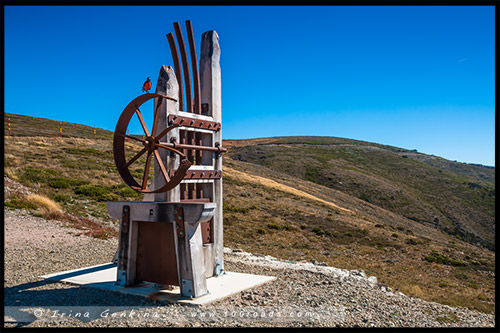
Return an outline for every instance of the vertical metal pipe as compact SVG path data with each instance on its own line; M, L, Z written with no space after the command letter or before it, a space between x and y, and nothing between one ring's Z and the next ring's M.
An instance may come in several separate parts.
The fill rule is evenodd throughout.
M202 165L202 151L200 150L196 150L196 165ZM202 138L201 137L201 133L197 133L199 132L195 133L195 139L196 145L201 146L203 146Z
M188 199L194 199L195 192L194 185L196 184L192 183L188 183Z
M180 132L180 140L181 144L185 144L187 143L186 138L186 131L182 130L178 131ZM188 152L188 150L187 149L183 149L183 151L182 151L185 156L187 156Z
M177 38L178 43L183 67L183 71L186 90L186 112L193 112L192 105L193 102L192 97L192 93L190 73L188 60L187 58L186 49L181 29L179 22L175 22L174 27Z
M184 111L184 93L183 82L180 64L179 61L179 55L177 47L172 33L170 33L166 35L168 40L174 64L174 68L176 77L179 87L179 99L178 97L179 105L179 109L180 111Z
M197 183L196 186L196 198L198 199L202 199L203 197L203 192L202 185L201 183Z
M185 183L181 183L180 186L180 199L181 201L186 199L186 195L185 197L186 191L186 185Z
M201 114L201 91L199 77L199 73L194 35L191 21L188 20L185 22L186 26L187 35L190 51L191 60L193 75L193 79L194 101L194 113Z
M193 145L194 143L194 136L192 131L187 131L186 136L186 140L188 145ZM187 156L188 160L194 164L194 159L193 152L195 152L191 149L188 149L187 152Z

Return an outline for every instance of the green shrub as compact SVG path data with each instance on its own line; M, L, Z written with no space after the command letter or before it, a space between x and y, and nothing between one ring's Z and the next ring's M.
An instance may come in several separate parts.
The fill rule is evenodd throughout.
M257 228L257 233L260 234L265 234L266 232L264 229L260 228L258 230Z
M304 178L309 181L313 182L317 182L318 172L318 170L316 169L308 169L307 168L306 173Z
M398 238L398 234L394 233L391 235L391 237Z
M120 198L116 194L112 193L110 187L100 185L88 184L84 184L86 185L81 185L75 188L75 193L85 196L90 197L98 201L108 201L117 200Z
M52 194L52 199L57 202L63 203L68 202L71 200L71 197L67 195L61 194L54 194L53 196Z
M410 238L406 240L406 244L413 245L418 245L416 244L420 243L413 238Z
M56 177L49 180L48 183L50 187L62 189L75 187L80 185L89 184L89 182L84 180L65 178L67 177Z
M432 250L431 254L425 257L424 260L429 261L427 262L432 262L445 265L454 266L466 266L466 263L454 258L450 258L446 256L439 254L436 250Z
M116 185L112 187L112 191L117 195L123 198L142 198L144 194L136 191L124 184L119 184L121 185Z
M50 178L59 174L57 170L46 168L30 167L26 167L22 172L19 177L20 180L24 182L29 184L38 183L47 183Z
M245 213L249 212L250 210L256 208L254 207L239 207L233 206L224 202L223 205L223 211L224 213L228 212Z
M63 189L66 188L70 188L71 186L70 182L65 178L61 177L56 177L58 178L51 179L49 182L49 186L55 188Z
M359 199L363 200L367 202L371 203L370 198L366 193L362 193L359 197Z
M291 231L295 229L294 228L290 226L286 225L274 224L267 224L267 227L268 229L281 230Z
M314 227L311 231L317 235L319 236L324 235L331 237L334 235L328 230L326 230L320 227Z
M313 232L317 235L323 235L324 233L323 229L319 227L316 227L312 229L312 233Z

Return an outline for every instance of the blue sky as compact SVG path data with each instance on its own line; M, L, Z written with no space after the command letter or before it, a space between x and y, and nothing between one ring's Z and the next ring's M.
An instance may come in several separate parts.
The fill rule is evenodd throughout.
M198 51L202 32L215 29L221 38L223 137L229 139L300 135L313 135L343 137L397 146L468 163L495 165L495 93L494 6L373 6L263 6L160 6L5 6L5 112L20 114L78 123L113 130L123 108L141 92L142 83L148 75L155 84L161 65L172 65L166 34L173 31L172 22L192 20Z

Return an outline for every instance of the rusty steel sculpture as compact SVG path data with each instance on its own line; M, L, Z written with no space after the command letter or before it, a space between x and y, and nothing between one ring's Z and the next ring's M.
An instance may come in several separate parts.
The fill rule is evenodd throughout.
M221 90L218 34L213 30L202 34L201 53L198 67L194 35L191 21L185 21L190 54L189 62L180 23L174 23L177 45L172 33L167 34L174 66L161 66L155 93L146 93L134 99L126 106L118 120L114 134L113 148L116 167L123 181L135 191L144 193L144 201L115 201L106 203L111 217L121 219L120 227L119 246L117 253L117 285L131 286L146 282L179 287L182 296L194 298L207 294L206 279L223 274L222 203L222 153L227 150L222 148L221 125ZM147 126L140 108L146 101L154 99L154 121L150 131ZM126 134L130 122L134 115L138 118L144 133L143 137ZM145 157L146 161L141 178L130 169ZM128 152L134 142L140 145L140 151ZM154 176L148 185L151 163L154 169ZM191 62L192 82L189 66Z

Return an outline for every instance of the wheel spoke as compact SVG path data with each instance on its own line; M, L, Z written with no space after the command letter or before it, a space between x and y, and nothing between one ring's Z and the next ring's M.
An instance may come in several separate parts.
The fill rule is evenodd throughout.
M154 150L154 152L155 158L167 183L170 181L170 177L169 177L165 167L162 161L158 151L156 150Z
M155 145L158 147L160 147L174 152L180 155L180 156L185 157L185 154L184 154L178 150L177 150L173 148L162 144L156 143Z
M150 151L148 151L148 155L146 160L146 164L143 179L142 186L142 190L146 190L147 186L147 182L149 174L150 165L152 156Z
M136 109L136 113L138 117L144 132L148 138L150 135L149 130L148 130L145 122L139 109L137 107Z
M146 146L145 148L144 148L130 160L125 164L124 169L128 168L128 167L144 154L147 150Z
M154 136L157 130L159 119L160 110L163 100L162 98L159 98L158 101L154 116L154 120L152 130L152 135Z
M172 125L163 130L162 132L155 137L157 141L158 140L159 140L164 136L170 131L177 127L179 127L179 125L175 124L173 125Z
M120 134L118 134L122 137L128 138L144 143L145 141L145 140L138 138L135 137L130 135Z

